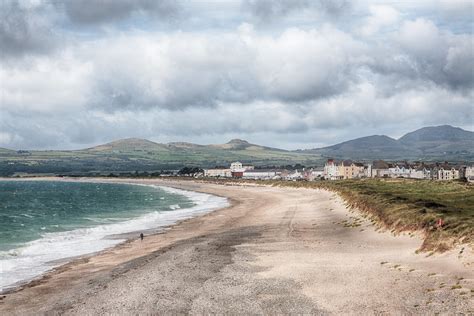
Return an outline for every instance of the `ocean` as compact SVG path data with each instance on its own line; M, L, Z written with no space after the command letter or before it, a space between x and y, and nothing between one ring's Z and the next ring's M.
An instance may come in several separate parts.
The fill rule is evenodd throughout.
M0 181L0 291L5 290L19 283L32 279L64 262L64 259L99 251L125 241L125 237L120 234L158 229L172 224L179 220L208 212L227 205L227 199L211 195L151 185L54 181L7 181Z

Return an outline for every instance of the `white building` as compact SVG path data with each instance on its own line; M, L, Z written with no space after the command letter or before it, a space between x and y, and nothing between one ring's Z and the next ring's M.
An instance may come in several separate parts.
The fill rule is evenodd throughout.
M242 170L243 168L242 163L240 162L232 162L230 166L230 170L233 171Z
M205 169L204 172L204 176L207 177L219 177L228 178L232 177L232 173L231 169Z
M389 176L393 178L409 178L410 176L411 169L404 166L395 165L397 166L390 168L389 169Z
M438 171L438 180L443 181L448 181L458 179L460 178L459 170L458 170L454 168L448 169L440 168Z
M264 180L268 180L273 179L279 176L279 175L276 171L272 171L268 170L267 171L263 170L248 170L243 172L243 178L245 179Z
M339 169L336 163L331 159L329 159L325 165L324 167L324 171L323 173L324 179L329 180L336 180L340 178L339 175Z
M409 177L415 179L430 179L431 177L431 171L428 169L424 168L422 169L410 169L410 173Z

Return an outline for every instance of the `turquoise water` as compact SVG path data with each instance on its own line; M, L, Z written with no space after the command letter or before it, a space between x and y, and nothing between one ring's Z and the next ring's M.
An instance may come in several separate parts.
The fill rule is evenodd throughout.
M7 250L16 248L27 242L41 238L46 233L60 232L125 221L153 211L171 211L177 208L187 208L195 205L186 197L181 195L168 193L158 188L147 186L116 184L39 181L0 181L0 250Z
M143 232L147 235L149 229L161 229L178 221L211 211L228 205L225 198L200 193L150 185L53 181L0 181L0 292L14 286L20 282L30 280L73 257L96 252L115 245L125 240L124 233Z

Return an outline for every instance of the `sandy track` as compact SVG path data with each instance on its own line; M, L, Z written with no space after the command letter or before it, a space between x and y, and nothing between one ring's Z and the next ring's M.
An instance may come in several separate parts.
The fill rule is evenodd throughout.
M44 279L17 292L9 294L0 302L0 314L83 314L178 313L229 313L250 314L301 313L324 314L368 314L473 313L474 266L470 249L466 249L459 255L460 249L441 255L414 254L422 242L418 238L407 236L394 237L389 232L379 232L356 212L349 212L338 197L327 191L283 188L226 186L187 182L168 184L181 188L216 194L230 198L234 206L201 217L185 221L162 234L146 237L143 242L133 241L86 259L73 262L48 275Z

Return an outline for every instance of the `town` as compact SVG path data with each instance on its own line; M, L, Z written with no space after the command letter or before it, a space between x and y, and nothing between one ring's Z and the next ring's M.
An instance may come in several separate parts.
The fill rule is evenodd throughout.
M229 168L225 168L205 169L201 172L195 173L194 176L198 177L227 178L235 178L259 180L291 180L295 181L302 180L310 181L321 180L338 180L368 178L404 178L446 181L457 180L464 180L470 182L474 182L474 165L451 164L447 162L439 163L410 163L406 162L396 163L391 163L380 160L375 161L371 163L365 163L355 162L351 160L342 160L328 159L324 167L318 168L304 168L292 170L284 169L258 169L250 165L244 165L240 162L232 162Z

